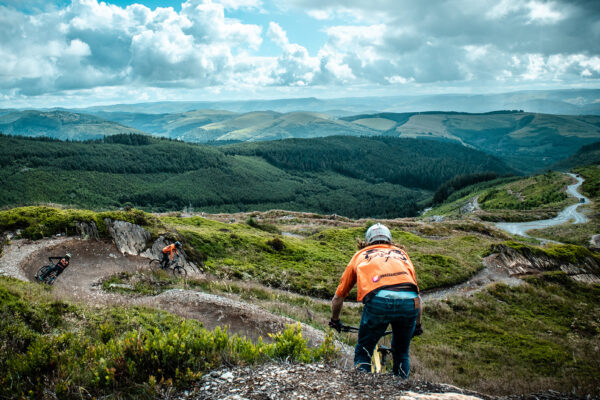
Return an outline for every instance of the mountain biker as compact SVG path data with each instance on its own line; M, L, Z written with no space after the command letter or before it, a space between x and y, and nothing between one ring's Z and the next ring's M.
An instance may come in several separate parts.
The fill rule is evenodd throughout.
M172 262L174 259L174 255L178 257L179 256L178 251L182 246L181 242L177 241L176 242L169 245L163 248L162 251L163 256L161 261L160 262L161 268L165 269L168 268L169 264L169 257Z
M405 251L393 244L391 233L386 226L378 223L368 229L365 236L365 243L359 244L360 250L354 255L344 271L332 302L332 316L328 325L340 332L343 325L339 318L345 299L356 283L358 292L357 300L363 301L364 305L355 351L354 364L360 370L369 372L371 368L371 356L377 343L391 322L393 332L392 343L393 373L407 379L410 373L409 348L412 337L422 334L421 319L421 299L413 265Z
M70 261L71 255L70 253L66 253L64 256L52 257L48 257L50 263L54 264L53 267L48 269L47 271L40 276L40 280L44 280L47 276L56 271L56 278L68 267ZM55 265L52 260L59 260Z

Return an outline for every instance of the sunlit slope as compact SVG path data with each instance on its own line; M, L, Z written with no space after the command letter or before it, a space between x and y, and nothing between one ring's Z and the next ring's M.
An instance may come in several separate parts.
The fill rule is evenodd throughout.
M39 137L39 136L56 138L63 140L81 140L96 139L117 134L134 133L141 134L142 132L136 129L129 127L91 115L59 111L46 112L30 110L21 112L11 112L0 116L0 132L7 134Z
M197 110L180 113L164 113L160 114L146 113L122 112L97 112L94 114L106 119L118 122L124 125L130 126L145 132L159 136L175 138L180 138L188 132L192 132L201 127L229 119L237 115L236 113L220 110Z
M423 137L454 141L494 154L511 166L525 172L531 172L546 168L576 152L582 146L600 140L600 116L571 116L529 113L523 112L498 112L482 114L449 113L443 112L428 112L426 113L382 114L364 115L343 118L344 120L366 126L387 128L386 135L417 138Z

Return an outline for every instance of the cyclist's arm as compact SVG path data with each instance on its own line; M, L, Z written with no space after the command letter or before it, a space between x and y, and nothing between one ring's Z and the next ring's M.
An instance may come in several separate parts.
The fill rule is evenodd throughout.
M345 297L339 297L337 294L333 296L332 303L332 314L331 319L335 321L339 320Z

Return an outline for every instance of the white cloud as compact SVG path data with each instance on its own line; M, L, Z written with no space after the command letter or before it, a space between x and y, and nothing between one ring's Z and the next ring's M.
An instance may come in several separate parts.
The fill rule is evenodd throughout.
M141 96L174 96L175 90L207 90L211 93L224 93L230 90L253 93L267 87L291 94L300 87L325 89L329 87L387 88L393 86L465 87L472 82L513 85L555 82L578 85L600 82L600 9L593 1L541 0L434 0L418 3L405 0L280 0L277 10L264 10L271 3L258 0L183 0L180 12L170 7L153 9L139 4L121 7L96 0L72 0L71 5L61 8L33 0L27 8L15 0L8 0L0 10L0 97L14 99L40 95L56 96L77 91L107 98L132 86L140 89L132 93ZM298 30L277 21L281 11L290 15L300 12L312 18L311 22L325 37L322 43L308 43L298 38ZM271 12L271 24L265 27L245 22L245 15ZM264 55L264 40L276 45L274 54ZM238 19L228 18L234 10Z
M527 8L529 8L529 17L531 21L539 22L544 23L554 23L559 21L564 18L563 14L555 9L556 5L553 3L542 2L536 1L531 1L527 4Z
M240 9L244 8L259 9L261 8L263 4L261 0L217 0L217 3L221 4L227 9Z

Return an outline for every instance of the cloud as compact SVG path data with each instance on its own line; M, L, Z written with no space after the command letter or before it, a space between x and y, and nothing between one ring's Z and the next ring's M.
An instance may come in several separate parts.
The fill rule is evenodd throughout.
M0 99L21 99L30 96L70 96L75 92L111 96L130 92L139 96L172 95L177 90L206 90L214 94L237 90L253 93L267 87L290 93L299 88L348 88L432 88L500 85L528 87L535 83L587 85L600 83L600 2L590 0L470 0L414 2L406 0L279 0L276 10L265 8L273 3L256 0L184 0L179 11L169 7L151 8L138 4L122 7L96 0L58 0L54 3L33 0L26 2L6 0L0 9ZM324 38L321 44L298 41L298 30L285 24L286 18L278 20L280 14L304 13L315 23L305 29L319 29ZM245 22L245 15L269 15L271 21L267 27ZM275 50L266 57L265 47Z
M225 17L224 8L259 6L259 1L229 1L214 3L209 0L187 0L179 13L169 8L150 9L137 3L124 8L94 0L73 0L68 7L30 14L13 7L0 7L0 54L5 61L0 65L1 86L28 95L113 85L182 86L200 86L226 84L230 82L233 70L246 62L246 50L259 48L262 41L261 27Z
M454 82L513 80L514 83L542 80L565 83L579 81L584 77L589 80L596 77L594 60L600 56L600 4L592 1L492 0L461 0L450 2L439 0L418 3L400 0L396 1L374 0L367 2L356 0L333 0L326 2L315 0L282 0L282 7L305 13L320 21L342 13L355 15L355 23L326 27L328 39L323 49L329 55L337 54L337 59L342 58L357 80L374 82L378 84L405 84L409 82L426 84Z

